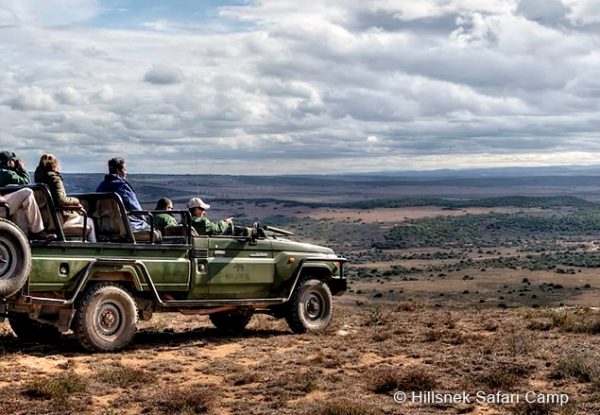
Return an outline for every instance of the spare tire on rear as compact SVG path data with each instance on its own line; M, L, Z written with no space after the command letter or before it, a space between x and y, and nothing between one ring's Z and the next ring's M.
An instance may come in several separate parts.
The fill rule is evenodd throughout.
M24 233L13 223L5 219L0 218L0 298L6 298L11 296L18 292L24 285L30 272L31 264L31 251L28 240Z

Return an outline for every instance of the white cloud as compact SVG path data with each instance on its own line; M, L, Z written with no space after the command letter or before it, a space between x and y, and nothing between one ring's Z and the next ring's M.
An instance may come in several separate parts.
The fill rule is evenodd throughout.
M28 111L32 110L47 111L53 109L55 105L53 98L42 90L42 89L36 86L29 87L23 87L18 89L14 97L7 100L5 103L15 110Z
M0 117L3 121L3 139L19 138L16 150L35 161L43 147L51 144L58 156L66 152L81 164L63 166L66 171L91 170L104 171L104 160L116 153L126 155L134 172L172 172L265 173L395 169L399 161L414 168L471 163L494 163L493 155L533 163L519 154L540 154L540 161L561 161L551 154L600 151L600 56L595 32L575 15L593 14L593 4L534 0L374 0L316 0L301 7L293 0L264 0L221 9L222 27L211 34L201 30L201 22L162 20L145 26L152 30L120 30L69 25L58 28L46 27L57 20L49 5L33 2L21 11L12 1L21 25L0 27L0 68ZM94 2L72 2L64 22L76 22L94 13ZM148 163L158 153L165 163Z
M69 105L82 105L86 103L86 101L77 90L69 86L61 89L55 93L55 99L62 104Z
M568 13L568 17L571 21L573 23L577 25L581 25L593 23L600 23L600 3L595 0L563 0L563 3L570 8L570 12Z

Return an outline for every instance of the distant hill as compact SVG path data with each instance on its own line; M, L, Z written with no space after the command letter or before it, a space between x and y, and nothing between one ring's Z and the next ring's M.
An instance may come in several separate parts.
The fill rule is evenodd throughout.
M413 177L389 175L297 175L275 176L181 175L131 174L129 179L135 188L144 207L152 207L160 197L168 196L180 206L191 197L200 196L210 201L242 200L247 201L276 201L314 206L368 208L379 206L393 207L434 205L450 208L458 208L470 206L515 206L528 207L532 205L566 204L570 206L583 206L587 203L600 202L600 174L566 174L561 175L509 176L488 177L430 176ZM68 173L63 175L68 193L94 192L104 174ZM550 197L555 199L539 199Z

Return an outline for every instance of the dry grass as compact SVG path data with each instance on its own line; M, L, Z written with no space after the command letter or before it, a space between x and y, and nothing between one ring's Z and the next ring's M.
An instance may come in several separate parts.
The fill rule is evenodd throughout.
M552 379L564 379L573 378L581 382L590 382L596 387L600 386L600 361L597 353L591 353L588 351L581 352L577 351L571 351L559 359L551 375Z
M119 364L114 367L108 367L100 370L95 374L94 378L99 381L107 385L112 387L127 388L150 384L156 381L156 375L145 370L133 367L123 366Z
M358 414L401 413L409 415L430 413L451 414L469 409L474 414L482 409L477 405L468 408L416 406L397 406L391 397L395 390L418 391L438 390L452 392L486 390L526 391L531 388L549 392L566 391L581 413L600 413L600 399L597 393L598 365L593 358L600 353L598 336L583 332L566 332L557 326L545 331L528 329L532 321L551 320L546 310L534 310L525 318L523 309L507 310L484 309L459 312L426 308L409 314L385 303L356 307L353 298L347 298L348 306L337 304L335 325L324 335L294 335L269 319L259 319L244 335L232 337L217 335L208 321L193 316L165 315L171 329L161 331L151 327L139 337L133 348L117 354L82 355L72 340L66 340L64 346L21 345L13 336L1 338L6 352L0 363L0 413L30 414L62 411L87 415L145 413L153 414L220 413L259 415L308 413L327 414ZM491 415L545 413L543 406L496 406L487 411ZM565 344L577 345L577 350L565 354Z
M376 407L370 406L363 402L350 401L346 400L339 401L335 401L331 402L327 401L312 405L309 410L306 411L307 414L316 415L375 415L380 413Z
M370 380L370 389L374 392L384 394L395 391L429 391L434 390L439 385L435 375L429 370L421 366L412 366L407 368L379 368L371 373Z
M215 389L203 384L197 384L185 387L181 387L171 386L157 392L154 396L150 397L144 408L144 413L172 415L178 414L183 415L204 414L209 413L216 405Z

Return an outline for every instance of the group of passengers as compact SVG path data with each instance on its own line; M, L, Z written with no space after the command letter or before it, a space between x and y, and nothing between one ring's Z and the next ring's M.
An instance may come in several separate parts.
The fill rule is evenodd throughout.
M96 242L94 219L88 218L86 222L82 213L83 207L77 198L67 196L61 174L60 163L54 155L47 153L42 155L34 174L34 182L47 185L60 216L63 226L83 227L85 221L87 226L86 239L90 242ZM31 189L23 188L0 196L0 202L9 205L9 214L15 222L32 240L53 240L57 238L56 234L45 232L41 212ZM108 160L108 173L97 188L97 192L115 193L120 196L128 212L143 210L133 187L127 179L126 161L122 158L118 157ZM195 196L187 202L187 207L192 217L192 228L200 235L211 235L222 234L233 222L233 218L212 222L204 214L211 206ZM26 185L32 183L29 174L25 168L25 163L12 152L4 151L0 153L0 187L12 185ZM167 226L175 226L179 223L169 211L173 210L173 202L165 197L157 201L156 210L163 212L152 214L155 229L162 233ZM150 230L151 226L143 215L129 213L128 218L133 231L143 231Z

